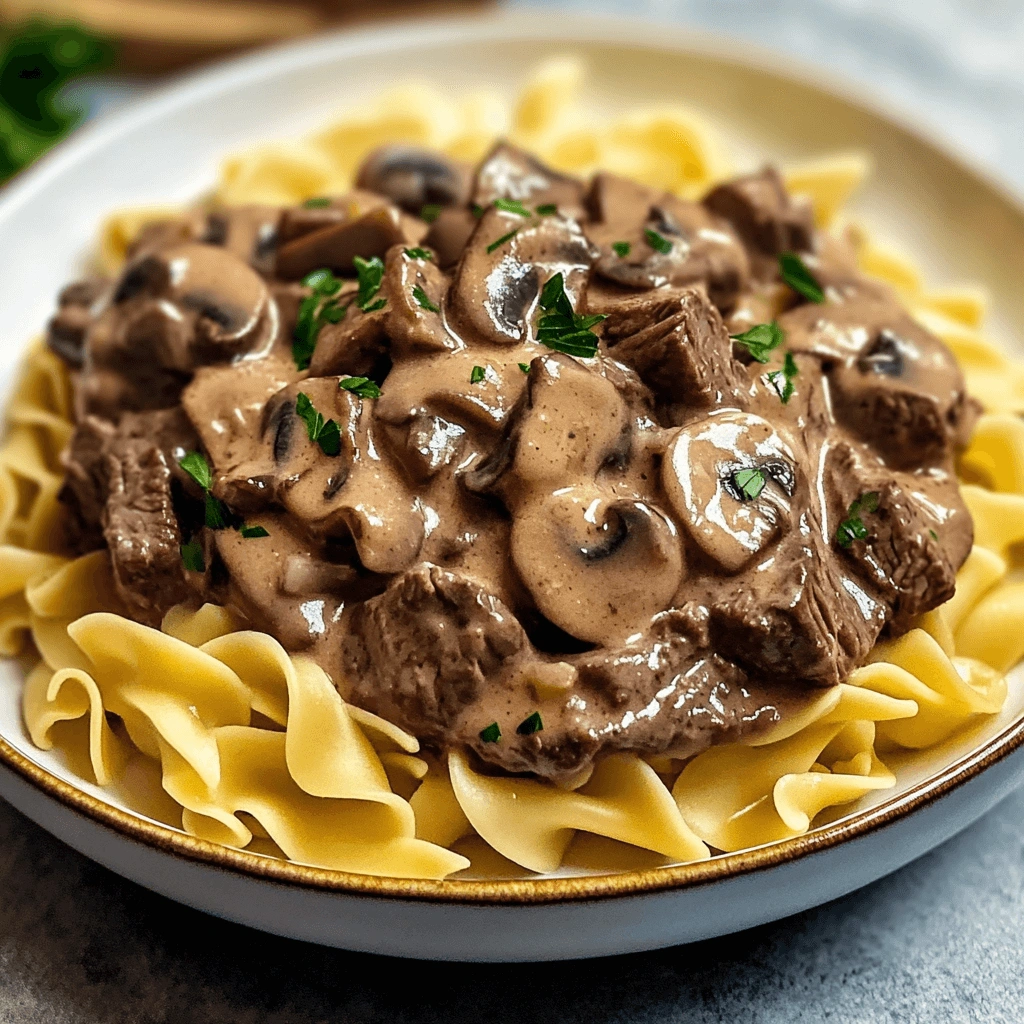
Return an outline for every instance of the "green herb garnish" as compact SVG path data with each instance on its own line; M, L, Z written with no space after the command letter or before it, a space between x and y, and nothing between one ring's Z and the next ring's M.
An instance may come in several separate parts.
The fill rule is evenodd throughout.
M528 374L530 371L530 365L527 363L518 363L518 366L524 374Z
M312 290L312 294L302 300L293 334L292 355L298 369L302 370L308 368L316 345L319 333L325 323L338 323L345 314L347 306L340 306L336 297L343 283L326 267L310 272L301 283Z
M381 286L384 270L384 263L378 256L367 260L355 255L353 262L357 273L358 283L357 305L365 312L371 312L384 306L386 300L382 299L371 305L371 301L377 294Z
M659 252L666 255L670 253L672 249L672 242L661 235L652 229L645 229L644 234L646 240L649 246Z
M366 377L360 376L350 376L340 381L339 386L340 388L355 394L360 397L365 398L375 399L380 397L381 393L380 387L372 380Z
M223 529L232 524L233 517L224 503L208 492L205 496L204 517L204 522L207 527L216 530Z
M296 402L296 413L305 423L309 440L319 445L324 454L331 456L337 456L340 452L340 429L336 421L332 419L325 420L323 416L316 410L308 396L304 393L299 393Z
M538 205L535 209L536 213L541 216L547 216L556 215L558 211L557 208L557 204L552 203Z
M819 283L798 255L794 253L786 252L780 254L778 258L781 277L786 284L800 295L812 302L819 303L824 302L824 293Z
M485 378L486 372L484 367L480 366L473 366L471 371L470 382L472 384L476 384L482 382Z
M363 308L363 312L368 314L383 309L386 305L386 299L382 297Z
M486 252L489 254L519 233L519 229L517 228L503 235L487 246Z
M212 471L205 457L199 451L194 451L185 455L178 463L182 470L188 474L206 493L212 487Z
M625 258L631 253L631 243L624 241L616 241L618 242L613 242L611 248L619 258Z
M408 248L404 249L404 254L411 259L426 260L432 260L432 253L427 249L420 247L413 248Z
M530 211L524 207L523 203L519 200L504 198L499 198L494 200L494 207L504 212L511 213L521 216L526 217L530 216Z
M784 341L784 333L777 323L772 323L759 324L740 334L730 336L732 340L744 346L755 360L762 363L767 363L771 352Z
M518 725L516 730L519 735L531 735L543 730L543 724L541 716L539 712L535 711L531 715Z
M421 308L431 312L439 313L441 308L432 301L421 286L415 285L412 293L414 298Z
M759 468L744 468L733 473L731 479L736 490L744 501L752 501L759 497L765 487L767 476L764 470Z
M313 197L304 201L302 206L308 209L325 208L331 206L331 199L328 197Z
M481 205L474 203L471 207L472 214L476 219L480 219L483 215L484 209Z
M835 537L841 547L848 548L855 540L868 538L869 533L861 517L862 513L872 513L877 510L880 496L878 491L871 491L863 494L849 505L848 516L839 526Z
M770 382L777 392L783 404L787 404L796 390L793 381L799 371L792 352L786 352L784 361L783 369L771 372L767 375Z
M192 540L181 545L180 548L181 559L186 570L201 573L205 571L205 565L202 546L198 540Z
M934 529L929 529L929 534L933 540L937 542L939 540L939 536Z
M546 282L540 295L539 304L545 314L538 322L537 341L560 352L579 357L590 358L596 355L598 340L590 328L606 318L606 314L580 315L574 313L571 302L565 291L563 274L559 272Z
M269 536L269 532L261 525L241 525L239 533L245 539L255 539Z
M481 740L486 743L494 743L499 741L501 737L500 727L496 721L492 723L480 731L479 735Z
M430 224L437 219L443 209L440 204L427 204L422 207L420 214L421 219Z

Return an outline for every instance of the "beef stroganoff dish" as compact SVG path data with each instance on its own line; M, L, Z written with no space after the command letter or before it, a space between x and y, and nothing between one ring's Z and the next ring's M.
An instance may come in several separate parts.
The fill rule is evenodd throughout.
M301 142L232 157L215 194L183 211L126 211L106 226L97 272L67 287L12 399L0 468L4 653L28 655L23 717L34 744L76 751L94 782L120 792L145 764L162 821L200 838L323 867L403 878L594 869L691 861L798 835L898 781L886 758L931 747L1003 708L1007 672L1023 655L1024 590L1011 574L1024 529L1024 371L978 334L984 302L974 290L927 291L912 265L877 244L840 207L868 167L853 154L790 168L729 169L699 119L672 107L588 120L572 99L580 68L561 59L543 66L510 111L486 95L452 103L413 85Z

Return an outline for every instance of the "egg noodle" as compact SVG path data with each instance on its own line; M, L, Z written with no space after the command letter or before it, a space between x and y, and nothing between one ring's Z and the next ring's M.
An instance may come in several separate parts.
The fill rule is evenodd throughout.
M73 431L71 388L63 363L39 344L31 349L7 413L7 432L0 457L0 654L32 656L23 691L24 720L34 745L45 750L57 743L85 775L114 790L142 763L152 793L129 804L197 837L328 868L395 877L442 878L458 872L551 872L565 864L597 870L701 859L802 834L822 815L897 783L885 756L932 747L966 725L999 712L1007 696L1005 673L1024 656L1024 584L1010 579L1024 547L1024 368L981 335L985 296L973 289L929 291L910 262L873 242L861 227L843 218L841 207L869 170L866 158L851 153L788 169L789 190L811 198L819 227L848 231L864 271L893 285L910 311L953 350L985 411L960 465L964 496L975 522L975 547L958 575L955 596L899 639L878 643L868 664L799 713L753 741L714 746L686 762L615 753L570 789L529 778L483 775L458 751L444 763L421 753L417 739L382 719L343 702L323 670L215 606L172 608L157 631L126 618L115 592L105 550L70 561L54 551L63 450ZM456 102L421 83L395 89L358 115L347 115L304 142L274 145L227 159L215 202L285 204L348 190L362 157L382 143L405 141L476 160L503 134L558 169L586 175L600 167L689 198L699 196L730 171L702 120L683 108L666 105L599 120L577 104L583 68L564 57L543 65L510 107L497 95L475 92ZM114 215L103 232L99 256L105 272L114 274L139 226L166 211L136 210Z

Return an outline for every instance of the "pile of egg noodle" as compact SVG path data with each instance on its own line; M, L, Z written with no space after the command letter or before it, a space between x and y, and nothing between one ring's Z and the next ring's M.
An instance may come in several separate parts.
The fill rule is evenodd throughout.
M329 868L391 877L442 878L469 868L473 874L550 872L562 866L599 870L697 860L799 835L870 792L896 786L885 757L928 748L1001 709L1008 694L1004 674L1024 656L1024 584L1009 579L1024 547L1024 368L980 335L985 297L974 290L927 291L912 264L871 241L861 227L840 218L842 205L867 172L867 160L854 153L791 168L785 174L790 190L811 198L820 227L843 227L855 241L863 270L892 284L915 316L949 345L986 410L960 468L975 526L975 546L957 578L956 596L899 639L878 644L869 662L802 712L752 742L715 746L684 764L667 757L609 756L574 790L527 778L481 776L461 752L443 762L421 755L417 740L396 726L343 702L323 670L302 655L290 656L271 636L246 629L223 607L174 607L157 631L126 618L113 588L107 554L101 550L72 561L53 552L62 451L72 433L70 381L60 361L39 344L31 350L8 412L0 460L0 653L29 657L23 696L24 719L33 742L43 750L59 745L70 763L137 809L203 839ZM597 121L576 104L583 69L569 58L543 64L511 108L499 97L480 92L455 103L424 84L406 86L381 97L375 109L344 117L304 142L265 147L227 160L215 198L220 203L291 204L348 189L363 155L382 143L403 140L475 161L503 134L560 169L585 175L600 167L694 198L730 171L698 117L669 105ZM105 227L99 255L106 272L115 272L135 231L163 210L118 213Z

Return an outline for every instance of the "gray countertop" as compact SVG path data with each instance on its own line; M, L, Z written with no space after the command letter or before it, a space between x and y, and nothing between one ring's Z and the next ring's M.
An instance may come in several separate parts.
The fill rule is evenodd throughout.
M661 952L573 964L502 967L405 963L311 947L261 934L198 914L138 888L81 858L0 802L0 1023L295 1022L498 1024L505 1021L618 1022L971 1022L1024 1022L1024 791L1010 798L965 833L891 877L828 906L740 935ZM862 80L1024 187L1024 4L1008 0L548 0L532 0L533 6L628 12L741 35Z

